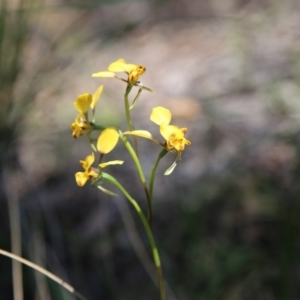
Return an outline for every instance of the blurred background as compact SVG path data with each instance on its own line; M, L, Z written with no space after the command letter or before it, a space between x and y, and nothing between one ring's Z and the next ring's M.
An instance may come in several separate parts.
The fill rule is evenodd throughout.
M169 176L162 175L175 158L170 154L166 156L157 170L154 207L154 232L161 255L169 299L176 300L248 300L300 299L300 179L300 1L294 0L210 0L125 0L0 0L0 248L14 252L42 266L62 278L88 299L158 299L147 239L139 220L122 196L112 198L87 185L81 189L75 184L74 173L82 169L78 161L92 152L85 138L73 140L70 125L77 115L73 104L78 94L95 91L100 84L104 84L104 91L97 108L97 121L104 125L115 125L126 131L123 103L124 84L118 80L91 78L92 73L105 70L111 62L121 57L131 63L145 65L148 71L141 77L143 84L154 89L154 94L144 91L132 113L136 129L147 129L160 138L157 126L148 120L152 108L161 104L173 112L173 124L189 128L186 137L193 142L185 151L175 171ZM9 299L76 299L60 286L26 267L13 266L10 259L0 255L0 299ZM146 206L142 188L130 159L121 144L106 159L125 159L123 167L112 167L109 171L125 185L142 207ZM140 139L139 144L144 170L148 174L159 150L151 141Z

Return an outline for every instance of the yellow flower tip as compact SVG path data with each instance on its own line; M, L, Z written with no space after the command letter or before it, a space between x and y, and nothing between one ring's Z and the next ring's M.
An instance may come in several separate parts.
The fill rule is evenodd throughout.
M128 80L129 84L135 84L143 73L147 70L146 69L144 66L138 65L140 66L137 66L134 70L129 73Z
M159 106L152 109L152 112L150 116L150 120L155 123L155 124L160 125L164 124L167 125L170 123L172 116L171 111L163 107Z
M137 66L136 70L139 74L143 75L141 74L145 73L146 69L147 68L141 65L139 65L140 66Z
M92 95L88 93L84 93L84 94L79 95L74 103L74 107L81 113L85 114L89 109L90 106L92 102Z
M103 91L103 85L99 86L99 87L94 94L92 98L92 101L90 106L93 110L95 107L95 106L97 103Z
M80 161L81 164L84 169L84 170L88 170L91 166L95 160L95 157L93 151L92 154L88 155L85 159Z
M108 153L114 149L117 143L119 138L119 134L115 127L109 127L105 129L100 135L97 142L97 148L99 152L103 154L107 154Z

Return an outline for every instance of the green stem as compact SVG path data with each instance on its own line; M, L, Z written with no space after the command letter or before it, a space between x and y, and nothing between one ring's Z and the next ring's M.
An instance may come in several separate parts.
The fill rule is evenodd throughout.
M160 298L162 300L166 300L163 282L163 277L161 264L159 255L153 234L149 224L143 212L138 204L130 195L124 187L112 176L108 174L103 172L101 176L102 179L116 186L120 190L133 206L141 220L146 232L152 251L153 258L155 265L157 273L158 284L159 288Z
M90 123L91 127L92 125L93 130L105 130L107 127L93 123Z
M161 159L162 158L168 153L168 149L167 151L164 147L159 154L155 163L152 167L151 169L150 178L149 186L150 204L152 209L153 195L153 190L154 186L155 174L157 167Z
M119 135L125 146L131 156L133 160L135 165L138 172L139 177L144 189L146 196L147 200L148 212L148 217L149 223L151 226L152 222L152 211L151 200L149 192L144 174L138 157L127 138L123 135L121 131L119 131Z
M130 108L128 96L133 86L128 84L126 88L126 90L124 96L125 109L126 117L127 122L130 129L130 131L134 131L134 126L131 117L130 112ZM135 147L136 153L139 158L138 146L137 137L133 136Z

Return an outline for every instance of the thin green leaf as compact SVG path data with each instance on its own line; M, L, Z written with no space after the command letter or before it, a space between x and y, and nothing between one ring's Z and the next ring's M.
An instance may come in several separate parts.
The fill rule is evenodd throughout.
M142 91L142 88L139 88L139 90L137 94L129 108L129 110L133 109L135 106L137 102Z
M166 176L171 174L177 165L177 161L176 161L165 171L164 175L166 175Z
M106 189L100 185L96 185L96 187L106 194L112 196L119 196L117 194L107 189Z
M172 165L165 171L164 175L166 175L166 176L171 174L177 165L178 162L181 158L181 152L177 151L176 150L177 154L176 159ZM171 152L175 153L174 152L174 151L171 150Z

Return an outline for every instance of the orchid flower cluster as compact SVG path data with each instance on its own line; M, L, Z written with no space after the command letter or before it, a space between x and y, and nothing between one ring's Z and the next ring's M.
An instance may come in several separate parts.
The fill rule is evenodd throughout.
M96 106L103 91L103 85L99 86L94 94L86 93L79 95L74 103L74 107L79 113L71 125L72 135L75 139L86 135L93 151L84 160L80 160L83 170L76 173L75 178L77 185L82 187L90 180L93 186L98 188L105 193L111 195L117 195L103 186L103 182L108 182L116 186L124 195L135 208L142 222L149 240L152 249L153 257L157 272L158 284L161 300L165 299L162 272L159 256L151 228L152 216L153 189L156 169L161 159L169 152L176 156L173 164L165 171L165 175L171 174L180 159L186 145L191 145L191 142L184 137L188 128L180 128L171 124L172 115L169 109L161 106L154 107L150 116L150 120L159 126L159 131L164 140L163 142L156 139L149 131L143 130L135 130L131 117L131 111L135 106L143 90L154 92L149 88L144 86L139 80L146 70L145 66L128 63L123 59L119 59L108 65L108 70L92 74L92 77L101 78L105 77L118 79L126 84L124 96L125 114L129 129L123 132L114 126L106 127L95 122L95 112ZM120 139L129 153L135 165L139 177L144 190L147 201L147 217L141 209L139 205L119 182L116 178L115 178L102 170L108 166L115 165L121 165L125 162L121 160L104 161L104 157L115 148ZM161 149L157 159L151 170L149 184L146 181L139 157L138 144L137 137L149 139L158 145ZM129 103L129 94L137 88L137 92L131 103ZM120 72L125 72L128 78L123 78L115 75ZM128 134L132 136L134 141L133 147L127 138ZM99 132L97 139L93 137L94 132ZM98 155L98 161L95 165L95 156Z

